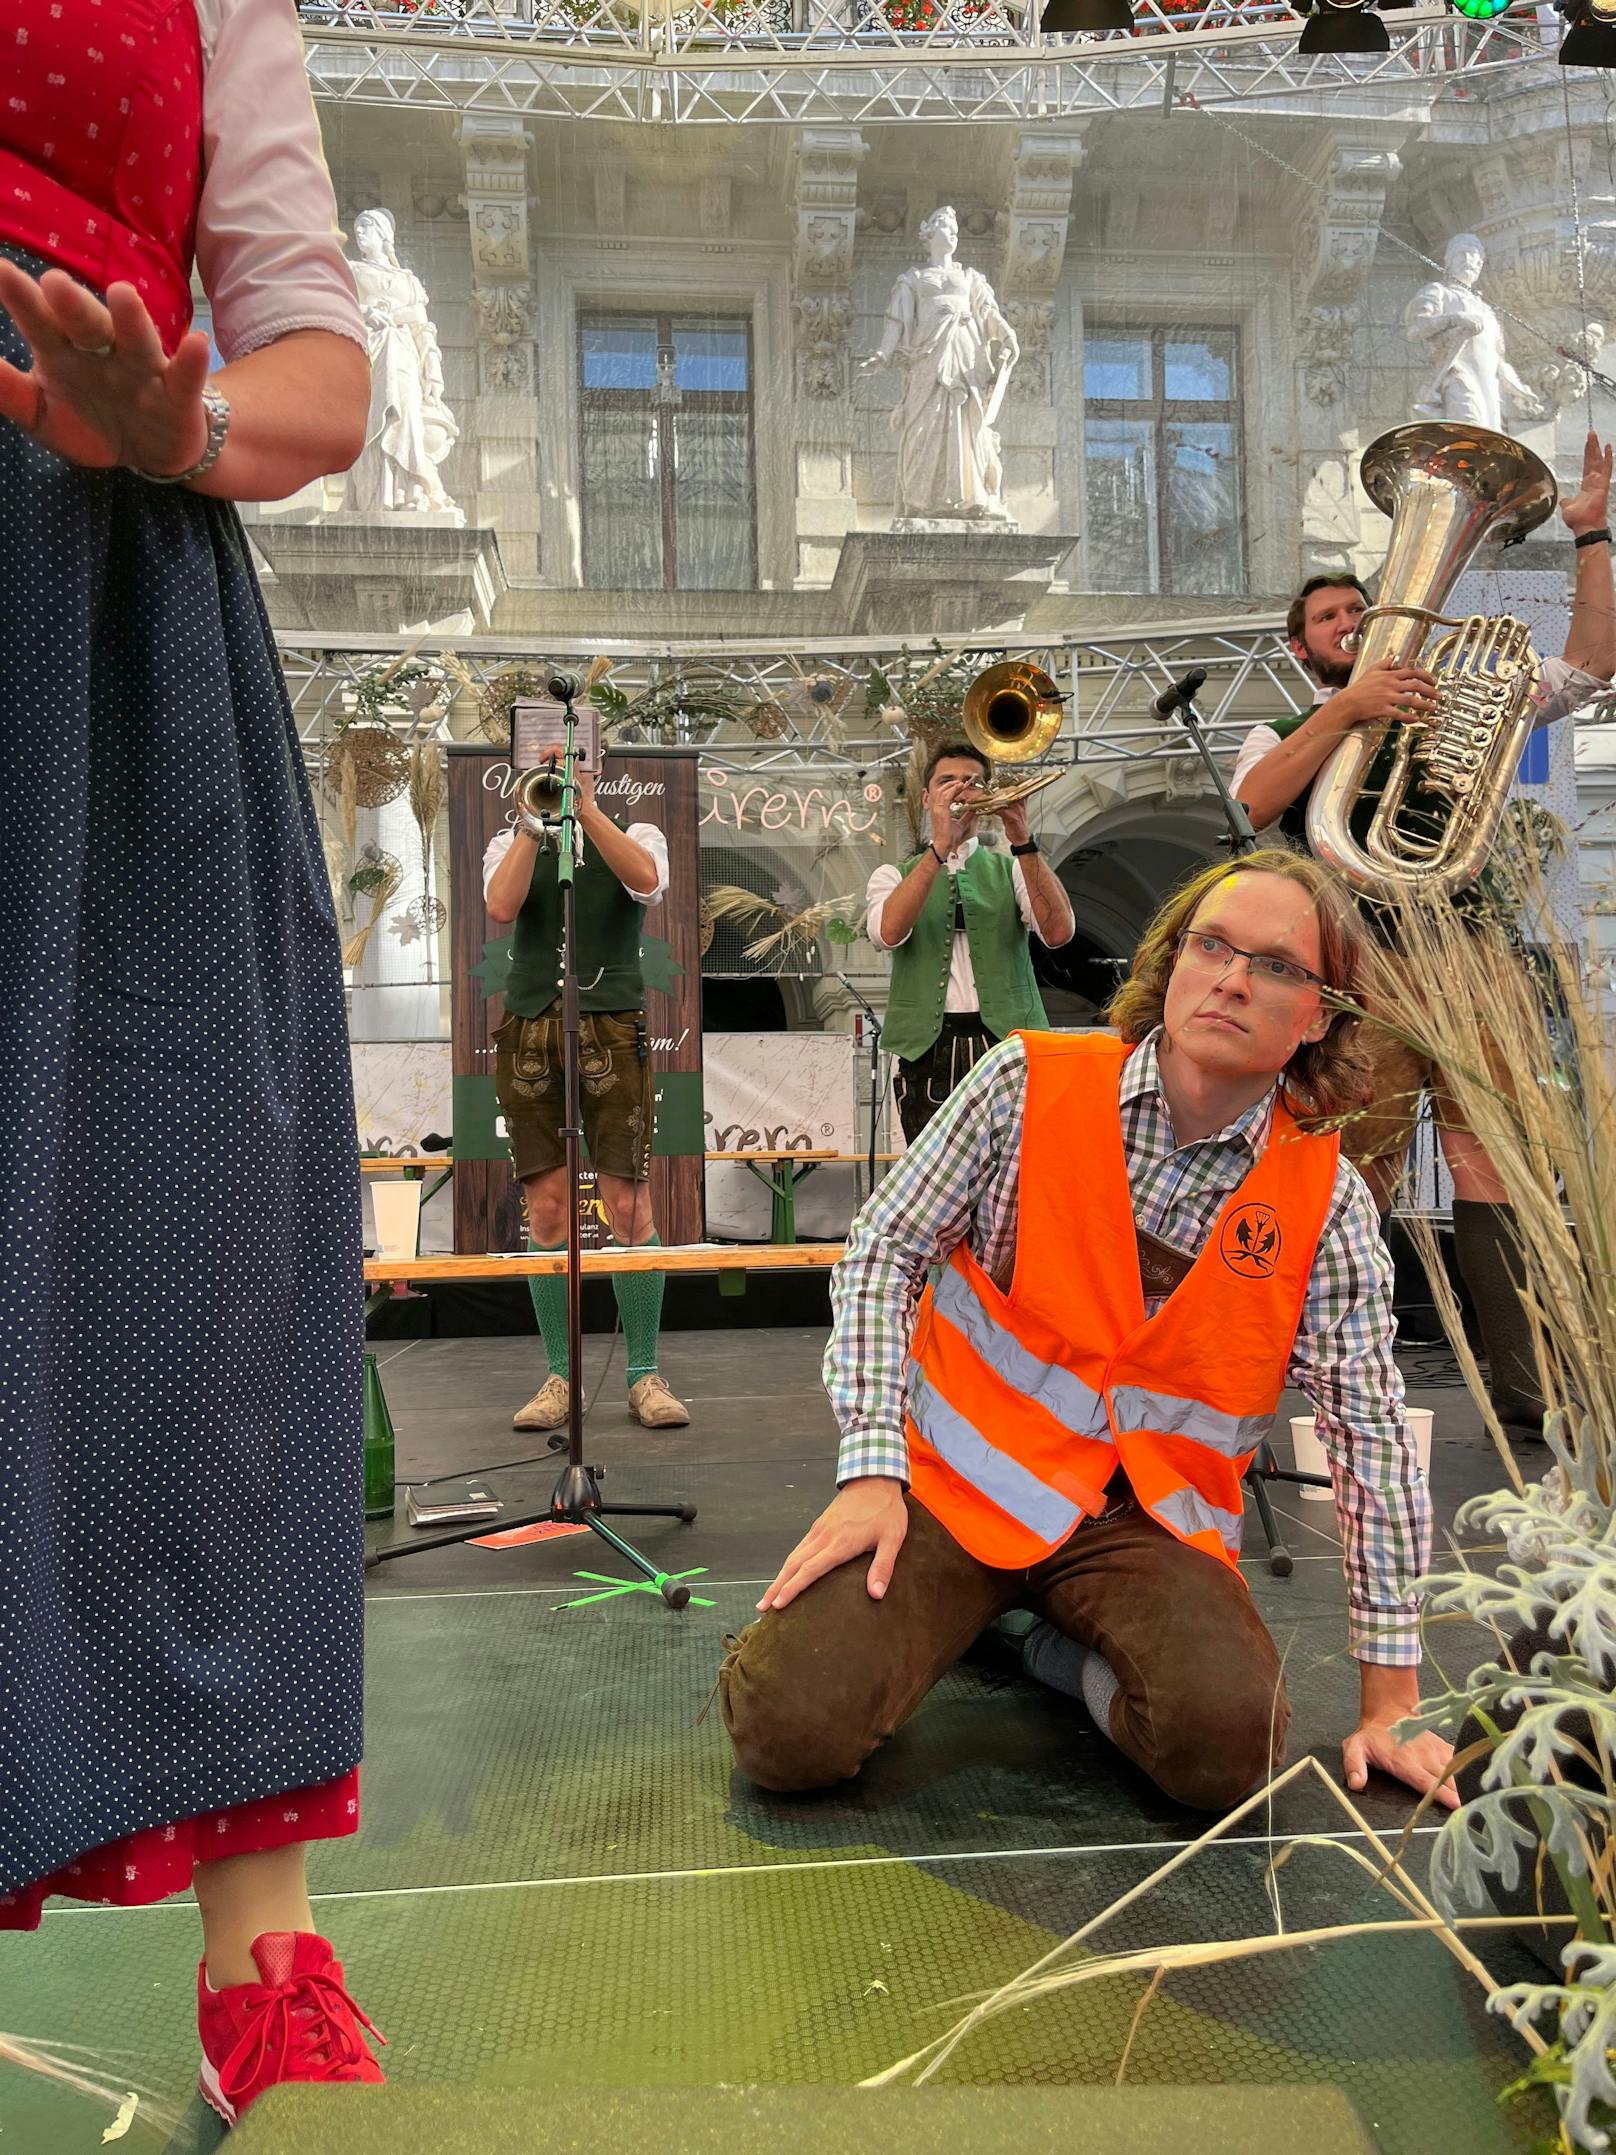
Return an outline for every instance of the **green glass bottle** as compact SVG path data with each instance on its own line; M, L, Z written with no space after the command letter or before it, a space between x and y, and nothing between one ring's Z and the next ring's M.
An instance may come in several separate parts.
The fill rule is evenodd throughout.
M392 1519L395 1511L395 1439L374 1353L365 1351L363 1411L364 1507L365 1519Z

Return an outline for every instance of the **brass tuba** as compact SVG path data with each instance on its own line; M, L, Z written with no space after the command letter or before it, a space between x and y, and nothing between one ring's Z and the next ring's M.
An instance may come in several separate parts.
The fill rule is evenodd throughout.
M1053 678L1029 662L1008 659L984 670L968 686L962 704L962 729L972 746L991 762L1030 762L1044 756L1058 735L1062 719L1062 698ZM1062 773L1056 770L1014 783L983 790L951 804L953 816L994 816L1054 782Z
M1351 816L1390 722L1356 728L1328 757L1314 782L1307 814L1308 842L1317 856L1370 896L1451 895L1475 879L1486 859L1530 728L1538 666L1525 625L1509 617L1454 619L1439 610L1481 544L1523 537L1550 516L1558 497L1554 477L1539 457L1503 434L1453 423L1420 423L1394 429L1371 443L1360 464L1364 489L1393 522L1377 602L1363 615L1351 678L1382 661L1418 664L1433 628L1451 629L1424 661L1438 679L1438 711L1427 723L1398 724L1394 764L1361 846L1351 832ZM1439 829L1399 820L1412 787L1445 812Z

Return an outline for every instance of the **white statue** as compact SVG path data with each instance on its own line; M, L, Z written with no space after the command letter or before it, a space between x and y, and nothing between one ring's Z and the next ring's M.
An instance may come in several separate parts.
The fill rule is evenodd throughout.
M1451 239L1444 256L1444 276L1419 288L1405 311L1405 330L1411 342L1429 351L1436 370L1421 386L1414 407L1416 418L1477 424L1503 432L1506 395L1512 407L1511 417L1542 417L1542 402L1507 361L1502 328L1494 309L1473 290L1486 258L1479 238L1466 232Z
M953 208L938 208L919 228L928 248L929 264L904 271L893 287L880 349L861 363L861 373L898 366L903 390L890 424L900 437L894 503L896 525L907 519L1008 518L1002 500L1001 452L995 422L1020 346L985 277L954 262L960 227Z
M347 507L362 512L415 511L460 512L445 491L438 469L458 438L459 428L445 401L441 354L421 280L399 264L394 245L395 219L386 209L367 209L355 219L353 237L359 259L352 261L372 366L371 398L365 447L347 476Z

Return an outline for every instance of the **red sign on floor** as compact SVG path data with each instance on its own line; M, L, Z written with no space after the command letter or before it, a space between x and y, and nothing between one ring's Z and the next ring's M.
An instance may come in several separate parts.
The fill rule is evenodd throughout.
M562 1522L544 1522L475 1538L471 1546L495 1549L504 1549L524 1546L552 1539L590 1533L587 1526Z

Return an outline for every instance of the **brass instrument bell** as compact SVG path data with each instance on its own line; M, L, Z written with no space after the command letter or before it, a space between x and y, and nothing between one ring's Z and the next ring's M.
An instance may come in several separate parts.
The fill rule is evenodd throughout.
M1061 727L1063 700L1052 677L1026 660L1005 660L981 672L967 688L962 707L962 729L971 746L991 762L1031 762L1047 754ZM1057 770L967 796L951 804L953 816L994 816L1054 782L1062 773Z

